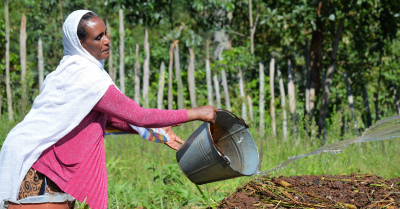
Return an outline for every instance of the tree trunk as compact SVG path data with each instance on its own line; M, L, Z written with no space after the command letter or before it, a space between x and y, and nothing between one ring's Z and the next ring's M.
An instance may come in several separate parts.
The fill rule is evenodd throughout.
M213 79L214 83L214 87L216 96L217 108L220 109L221 109L221 99L219 85L217 74L214 74Z
M123 20L124 22L123 10L121 9L119 9L119 23L120 41L120 63L119 67L120 83L120 89L123 94L125 94L125 83L124 78L125 74L124 67L124 40L125 34L124 25Z
M8 116L9 120L13 120L13 116L12 99L10 83L10 30L9 17L8 0L5 0L4 2L5 8L4 6L5 10L6 34L6 51L5 55L6 61L6 86L7 100L8 112Z
M113 77L114 73L113 72L113 55L112 51L113 50L109 50L109 54L108 65L109 74L114 83L116 82L115 79L115 77ZM107 34L110 41L109 45L110 49L112 49L112 43L111 38L112 40L111 33L111 27L110 27L108 19L106 21Z
M168 83L168 109L171 110L173 109L173 92L172 87L173 65L173 55L174 43L171 43L169 53L169 60Z
M275 112L275 108L274 104L275 100L274 91L274 78L275 64L275 60L274 56L271 56L270 67L269 65L270 73L269 80L271 97L270 104L270 108L271 124L273 135L276 136L277 134L276 129Z
M264 113L265 105L265 79L264 70L264 66L260 61L259 66L259 76L260 80L259 89L259 112L260 116L259 127L261 136L263 137L265 133L265 127L264 123L265 117Z
M149 108L149 94L148 96L149 88L149 77L150 71L149 67L150 59L150 55L148 39L148 35L147 28L145 28L144 48L145 52L145 58L143 64L143 86L142 90L144 105L142 105L146 108Z
M357 136L358 136L357 121L355 113L354 106L353 97L349 80L347 72L344 72L345 81L347 89L349 105L351 110L354 122L354 129Z
M138 104L140 104L140 69L139 52L139 44L136 44L136 59L134 73L135 78L134 76L135 85L134 90L135 90L134 97L134 101Z
M209 105L213 105L213 99L212 86L211 71L210 66L209 49L209 42L207 39L206 44L206 74L207 86L207 90L208 96L207 94L208 99L208 103Z
M41 38L39 38L38 45L38 60L39 82L39 90L41 93L42 84L43 86L44 76L44 62L43 51L42 42Z
M305 98L305 111L306 115L310 115L310 78L310 62L309 45L308 40L306 37L305 44L305 53L304 53L306 65L306 81Z
M294 119L295 119L296 104L295 97L295 89L294 78L292 68L291 61L292 60L288 59L288 92L289 102L290 112L293 120Z
M196 108L197 106L196 99L195 80L194 74L195 70L194 62L195 60L193 49L192 47L189 47L189 52L190 56L188 70L187 74L188 78L189 95L190 97L191 104L191 108Z
M252 56L254 53L254 41L253 24L252 7L252 0L249 0L249 12L250 28L250 38L251 49L250 51Z
M338 48L343 28L345 18L342 18L339 23L334 43L333 44L330 63L326 74L326 78L324 84L324 91L322 97L322 102L319 115L319 123L318 121L319 129L319 134L320 136L325 129L326 119L326 118L328 107L330 91L330 88L335 67L336 60ZM323 139L323 144L326 144L326 135L324 132Z
M22 95L22 99L24 100L28 99L26 98L27 96L27 88L25 79L26 73L26 41L27 37L26 30L26 17L23 13L22 15L21 25L20 34L20 57L21 71L21 75Z
M157 103L157 108L159 109L163 109L163 100L165 81L165 67L164 62L162 62L160 68L159 81L158 86Z
M287 118L286 109L286 104L285 99L286 99L284 86L281 72L278 64L277 69L277 73L279 80L279 84L281 100L281 104L283 116L283 131L284 141L287 141Z
M310 50L310 82L309 86L310 92L310 99L309 103L310 113L310 121L313 118L315 109L315 97L320 94L321 82L322 63L323 57L323 43L324 39L323 32L323 25L319 17L317 15L317 19L316 23L318 29L313 32L312 31L312 36Z
M389 81L390 89L391 92L392 90L393 94L392 96L396 111L397 115L400 115L400 109L399 102L397 96L397 90L396 92L397 86L391 81Z
M115 54L114 58L113 67L114 65L112 72L113 70L113 75L112 79L113 77L116 81L117 75L118 62L119 50L119 46L116 46Z
M225 70L221 70L222 83L225 97L224 100L225 98L225 108L229 111L231 111L231 107L230 102L228 86L227 81Z
M243 78L242 71L243 70L239 69L239 76L238 74L239 80L239 85L240 95L243 100L242 104L241 105L241 115L242 119L247 120L247 110L245 101L246 99L244 89Z
M178 109L183 109L183 87L180 70L180 61L179 50L179 46L177 42L175 45L174 51L175 65L175 73L177 81L178 95Z
M249 109L250 121L254 121L254 117L253 106L252 98L248 95L247 96L248 103Z
M372 124L371 114L368 98L367 90L365 84L363 83L364 84L360 84L362 85L362 89L364 104L364 114L366 115L366 119L367 127L370 127Z

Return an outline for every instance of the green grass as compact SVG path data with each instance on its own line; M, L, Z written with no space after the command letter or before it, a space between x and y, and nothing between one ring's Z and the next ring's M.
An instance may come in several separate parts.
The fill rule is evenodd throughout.
M109 208L130 208L142 206L149 208L187 208L213 206L240 186L254 177L243 177L202 185L197 187L187 179L176 163L175 152L164 145L144 141L137 136L126 136L110 136L106 138L106 151L109 185ZM362 143L362 154L360 150L360 144L355 144L345 149L342 153L334 155L327 153L304 158L271 175L275 176L284 175L288 176L297 175L326 175L358 173L371 173L388 178L400 176L400 170L398 166L400 162L399 152L400 148L400 141L396 139L385 140L385 152L382 151L380 142ZM256 129L249 128L260 150L262 141L263 153L261 170L268 170L283 162L289 157L307 153L319 147L311 144L320 144L314 138L302 137L297 148L291 135L286 143L278 136L273 138L267 130L266 137L261 137ZM201 123L195 125L189 124L174 129L177 134L185 140ZM334 132L336 127L331 127L329 143L335 142L339 136ZM344 138L350 138L355 137L350 133L346 133ZM299 134L306 134L302 129Z
M240 186L254 177L243 177L197 186L190 182L181 171L176 161L175 151L162 144L144 141L137 135L121 135L119 136L107 136L105 140L109 191L108 208L133 208L142 206L148 208L201 208L213 206ZM358 173L372 173L386 178L399 177L400 173L399 165L400 161L400 140L396 139L385 140L385 151L382 152L381 142L370 142L362 144L362 153L359 144L352 145L339 154L333 155L329 153L325 153L300 159L282 170L275 171L272 175L276 176L283 175L287 176L298 175L328 175ZM283 141L281 131L280 122L277 122L278 137L272 137L271 128L267 126L265 137L261 137L258 130L251 126L250 130L255 140L262 158L261 170L267 170L273 168L287 159L295 155L305 154L319 147L320 143L315 137L309 137L303 129L299 129L298 135L300 139L299 145L296 146L293 134L289 134L288 141ZM328 143L334 143L340 138L348 139L356 137L350 128L341 137L340 133L341 123L333 121L328 131ZM184 140L201 125L199 121L174 128L175 133ZM7 122L4 117L0 124L0 142L4 139L10 129L14 126L16 122ZM76 203L79 208L84 208L83 204ZM301 120L299 125L303 126ZM289 133L294 132L289 129Z

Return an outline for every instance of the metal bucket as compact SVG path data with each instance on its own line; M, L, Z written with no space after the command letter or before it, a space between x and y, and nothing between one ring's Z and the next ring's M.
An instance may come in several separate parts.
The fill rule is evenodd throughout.
M48 209L69 209L74 208L75 203L75 199L71 196L67 194L63 193L57 193L53 194L48 194L36 196L32 196L16 201L5 201L3 208L8 209L35 209L39 208Z
M215 125L208 123L203 123L185 142L178 150L176 156L181 169L192 182L199 185L212 182L234 178L242 176L251 176L257 171L259 160L258 151L255 143L248 129L248 125L244 121L228 111L220 109L217 114Z

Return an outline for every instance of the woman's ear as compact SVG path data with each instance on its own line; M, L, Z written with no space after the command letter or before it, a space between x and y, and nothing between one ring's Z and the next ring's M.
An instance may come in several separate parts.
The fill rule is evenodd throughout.
M81 40L79 39L80 44L83 45Z

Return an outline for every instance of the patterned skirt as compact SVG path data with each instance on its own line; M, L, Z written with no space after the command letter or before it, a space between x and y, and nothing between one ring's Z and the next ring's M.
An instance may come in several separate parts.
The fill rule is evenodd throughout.
M38 196L41 190L42 186L44 186L43 182L45 177L45 175L31 168L26 175L20 187L19 195L18 196L18 200L23 199L27 197L34 196ZM56 192L63 193L64 193L53 181L48 178L46 178L47 185L46 188L46 193L53 194Z

